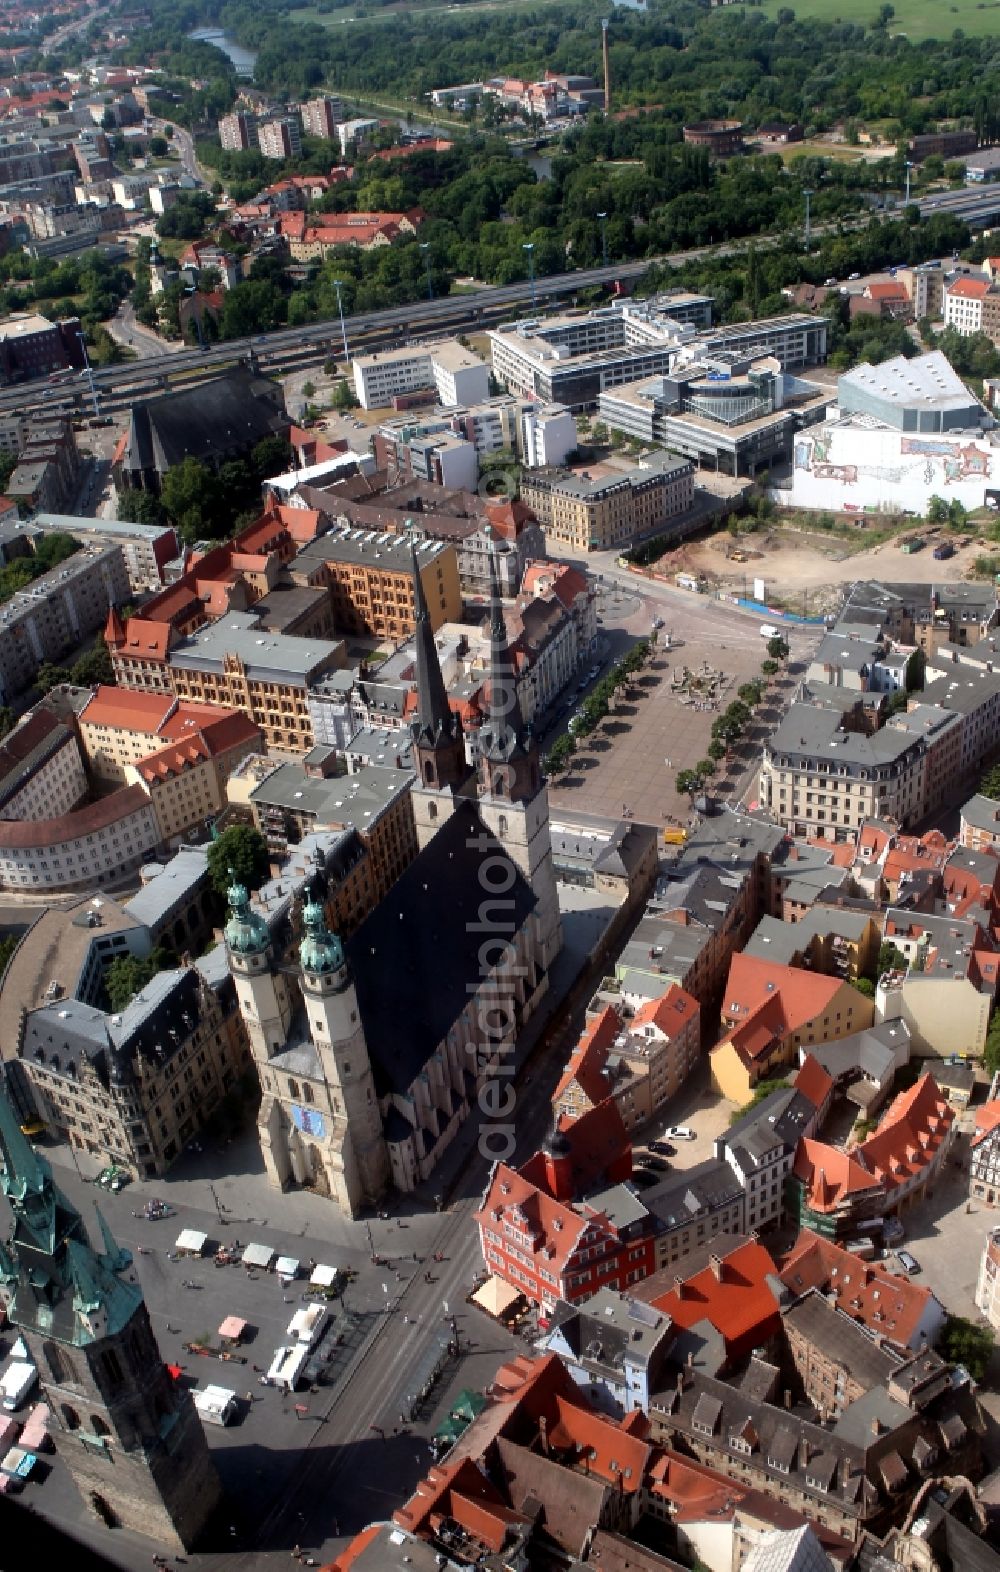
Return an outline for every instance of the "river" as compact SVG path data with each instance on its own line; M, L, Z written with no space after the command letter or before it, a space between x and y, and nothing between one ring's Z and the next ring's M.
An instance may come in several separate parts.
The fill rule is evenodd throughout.
M244 48L229 38L220 28L208 26L191 31L187 36L193 40L210 43L228 56L240 77L248 78L252 77L257 57L255 52Z

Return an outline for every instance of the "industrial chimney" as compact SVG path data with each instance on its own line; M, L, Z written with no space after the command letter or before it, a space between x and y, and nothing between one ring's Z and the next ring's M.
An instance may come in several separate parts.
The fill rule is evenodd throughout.
M605 99L605 114L610 116L611 108L611 87L609 53L609 38L608 34L609 24L609 19L602 19L602 37Z

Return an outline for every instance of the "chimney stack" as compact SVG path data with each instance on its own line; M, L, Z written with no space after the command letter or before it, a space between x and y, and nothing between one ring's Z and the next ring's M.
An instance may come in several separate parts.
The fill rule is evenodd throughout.
M724 1274L722 1258L714 1254L710 1258L709 1265L714 1276L719 1283L722 1283Z
M784 1405L786 1410L790 1410L792 1406L792 1395L790 1389L786 1388L783 1393Z
M542 1451L545 1456L549 1456L549 1446L547 1434L547 1420L544 1415L539 1417L538 1423L539 1429L539 1435Z
M606 116L610 115L611 109L611 87L609 53L609 39L608 35L609 19L603 19L602 24L602 40L603 56L605 103L605 112Z
M682 1395L684 1388L684 1377L683 1370L676 1375L676 1392L678 1396Z

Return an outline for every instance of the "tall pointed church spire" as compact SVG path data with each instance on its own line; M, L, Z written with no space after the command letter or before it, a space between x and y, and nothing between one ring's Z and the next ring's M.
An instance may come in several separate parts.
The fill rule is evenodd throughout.
M415 541L411 540L411 555L414 593L417 688L419 721L413 735L423 743L433 747L441 738L453 735L457 718L451 712L436 647L418 561Z
M23 1133L16 1113L5 1092L0 1090L0 1161L4 1167L0 1182L4 1193L12 1203L22 1203L31 1195L42 1195L48 1178L47 1168L39 1158Z
M117 1274L125 1270L132 1264L133 1258L130 1251L119 1246L99 1206L95 1204L101 1235L104 1246L104 1259L110 1271Z
M511 652L500 592L495 556L490 554L491 612L490 659L487 684L488 694L488 715L479 735L482 757L508 763L526 752L526 734L516 682L516 669Z
M416 545L410 536L414 594L417 691L418 714L411 727L415 756L421 784L436 791L443 788L451 791L461 787L469 778L461 719L450 707L436 646L417 556Z

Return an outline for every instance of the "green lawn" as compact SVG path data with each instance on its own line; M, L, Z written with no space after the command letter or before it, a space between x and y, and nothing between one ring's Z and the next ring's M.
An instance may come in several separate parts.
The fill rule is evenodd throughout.
M958 27L971 36L989 35L1000 31L1000 0L944 0L943 4L928 0L894 0L895 16L890 28L893 33L902 34L915 42L930 38L946 38ZM764 10L773 15L783 7L791 8L799 20L814 18L829 22L843 21L866 24L874 21L879 12L881 0L764 0Z

